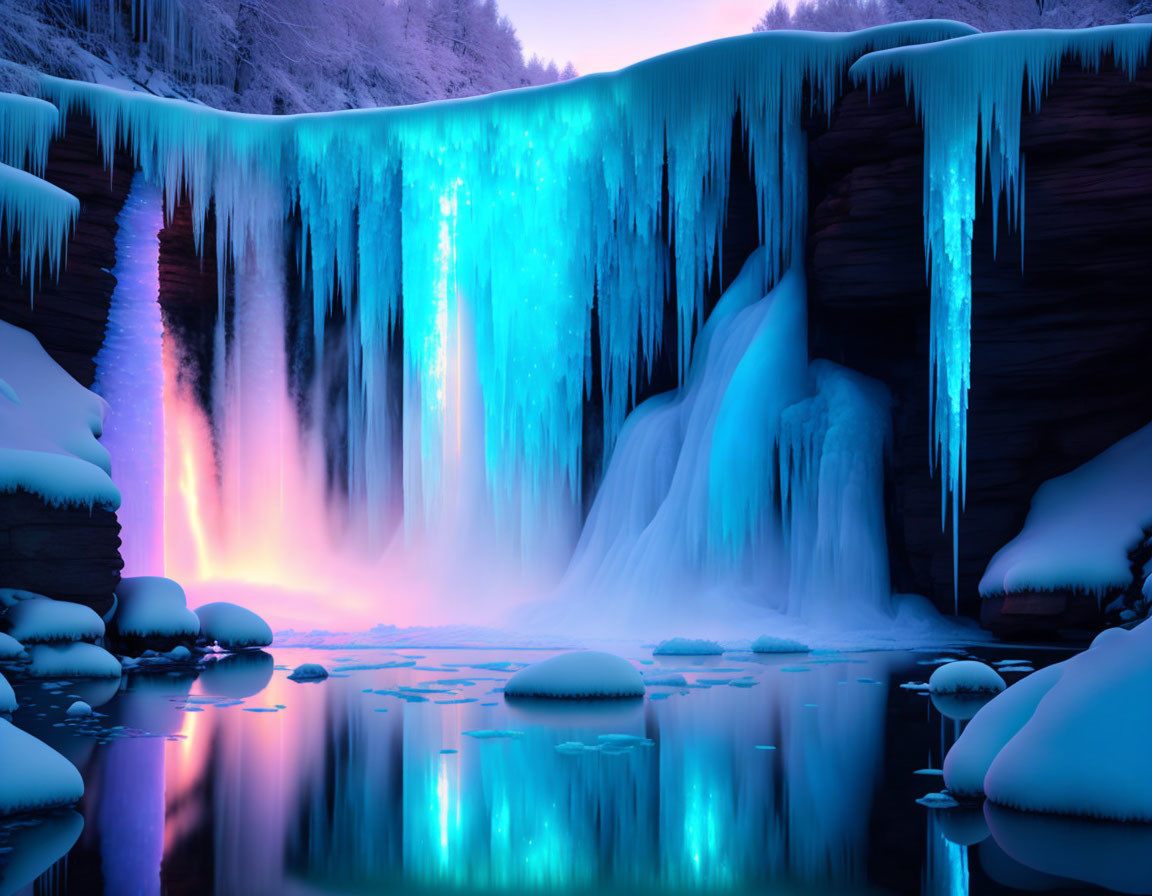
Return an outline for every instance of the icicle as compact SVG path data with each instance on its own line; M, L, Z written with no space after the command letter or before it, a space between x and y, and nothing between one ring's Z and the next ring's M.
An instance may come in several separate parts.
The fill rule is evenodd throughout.
M60 117L56 107L45 101L18 95L0 94L0 163L19 168L24 168L39 176L43 176L50 142L59 131Z
M1023 93L1036 109L1065 57L1074 56L1084 68L1097 70L1106 53L1131 77L1147 62L1152 41L1152 25L1126 25L1073 31L1022 31L973 36L928 46L891 49L862 57L851 69L851 75L874 91L900 74L925 128L924 232L926 260L931 288L931 413L934 429L932 461L940 466L943 529L951 506L954 590L958 608L958 524L965 493L968 389L970 384L971 244L976 207L978 165L982 164L991 182L993 210L1004 196L1010 223L1023 230L1023 162L1019 148Z
M33 287L37 281L41 265L46 257L48 269L53 275L57 274L66 251L67 241L79 213L79 202L75 197L59 188L28 173L0 163L0 224L3 228L6 241L9 247L18 232L20 240L21 277Z

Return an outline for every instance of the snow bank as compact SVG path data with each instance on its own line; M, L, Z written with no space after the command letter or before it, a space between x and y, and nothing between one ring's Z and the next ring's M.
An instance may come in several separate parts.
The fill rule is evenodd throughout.
M929 689L934 694L969 694L998 693L1004 690L1006 685L1002 677L991 667L981 662L968 660L963 660L946 663L935 670L929 680Z
M4 757L0 765L0 815L29 811L36 811L75 803L83 796L84 786L80 774L70 762L50 747L5 720L0 719L0 756Z
M0 673L0 713L11 713L15 711L18 704L13 690L10 684L4 676Z
M678 637L665 640L659 643L653 651L653 655L720 655L724 653L723 647L717 642L705 639L695 639Z
M508 681L503 691L507 697L605 698L640 697L646 692L640 673L627 660L611 654L594 651L577 651L558 655L518 671Z
M1127 821L1152 822L1152 779L1141 773L1144 746L1152 740L1152 705L1146 697L1152 688L1152 626L1142 625L1129 632L1118 628L1097 639L1090 649L1066 661L1031 674L998 696L976 715L945 760L945 781L954 792L973 794L982 791L995 803L1018 809Z
M255 613L238 605L226 602L214 602L197 608L194 613L199 619L201 637L209 643L216 643L227 649L238 649L269 646L272 642L272 631L264 620Z
M810 648L806 645L794 640L767 635L762 635L751 643L751 651L755 653L769 654L778 653L800 653L809 652Z
M116 631L122 636L142 638L175 638L194 637L200 633L201 622L197 614L187 608L185 594L181 586L171 579L153 576L122 578L116 592L118 604L113 621Z
M25 649L22 644L10 635L6 633L0 632L0 662L16 660L26 657Z
M103 404L100 398L80 385L50 358L32 334L0 321L0 377L8 386L0 396L0 491L27 490L56 505L104 506L116 510L121 498L110 477L110 456L97 440L102 428Z
M86 605L40 597L35 599L21 601L7 611L5 619L9 634L20 642L27 645L49 642L65 642L91 640L103 637L105 633L105 625L97 613Z
M325 667L316 663L306 663L298 666L288 677L292 681L320 681L328 678L329 674Z
M82 642L76 642L59 645L45 644L34 645L28 649L31 659L28 669L28 675L37 678L119 678L122 672L121 665L114 656L98 646Z
M1073 471L1042 484L1033 497L1022 531L993 557L980 583L980 594L990 596L1017 591L1074 587L1098 593L1110 588L1127 586L1133 581L1128 552L1145 540L1144 528L1152 527L1152 435L1152 422Z

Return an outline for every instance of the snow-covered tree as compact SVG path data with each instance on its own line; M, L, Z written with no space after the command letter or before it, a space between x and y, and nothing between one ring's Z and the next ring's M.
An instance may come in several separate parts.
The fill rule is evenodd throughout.
M965 22L985 31L1039 28L1075 28L1127 22L1140 4L1131 0L799 0L794 9L779 0L769 8L755 27L757 31L788 29L831 31L852 30L886 23L922 19L950 19Z

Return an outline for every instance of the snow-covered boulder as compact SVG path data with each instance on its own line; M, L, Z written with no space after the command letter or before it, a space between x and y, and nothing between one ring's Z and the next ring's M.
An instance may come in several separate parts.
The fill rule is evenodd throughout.
M0 673L0 713L11 713L15 711L18 704L13 690L10 684L4 676Z
M118 605L112 622L116 632L122 638L170 642L181 639L194 639L200 632L200 618L188 608L183 588L171 579L153 576L123 578L116 590Z
M721 655L724 651L723 647L717 642L705 639L695 639L678 637L661 641L653 651L654 655L686 656L691 655Z
M7 662L25 659L27 655L23 645L9 634L0 632L0 662Z
M978 661L963 660L946 663L935 670L929 680L929 689L932 694L995 694L1004 690L1006 686L1004 679L991 667Z
M47 745L5 720L0 719L0 788L0 815L42 810L72 804L82 797L85 788L79 772L69 761Z
M1152 626L1142 625L1129 632L1118 629L1096 639L1092 648L1070 659L1031 674L1004 691L977 714L944 760L945 782L953 792L975 794L982 792L994 803L1017 809L1127 821L1152 822L1152 779L1142 773L1143 749L1152 739Z
M89 704L83 701L77 700L68 707L65 714L69 718L90 718L93 714L93 709Z
M117 658L97 645L81 642L60 644L36 644L29 648L30 660L27 673L34 678L119 678L123 670Z
M618 698L643 696L645 688L641 675L631 663L616 655L595 651L575 651L554 656L516 672L505 685L504 694L509 697L593 698Z
M254 612L234 604L226 602L215 602L196 608L195 613L200 622L200 636L209 643L216 643L227 650L269 646L272 642L272 631L266 622Z
M98 614L89 607L81 604L39 597L34 599L19 601L6 612L4 619L9 634L24 645L91 640L103 637L105 633L105 626Z
M301 682L312 681L312 682L324 680L328 678L329 674L325 667L320 664L314 663L306 663L298 666L288 677L290 680Z
M751 643L751 651L755 653L769 654L784 653L805 653L811 651L807 645L794 640L767 635L762 635Z

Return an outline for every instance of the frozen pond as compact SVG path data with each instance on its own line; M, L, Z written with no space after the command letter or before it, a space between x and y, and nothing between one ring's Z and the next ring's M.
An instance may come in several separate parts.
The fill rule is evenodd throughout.
M650 685L645 699L570 704L504 699L501 688L513 670L554 653L538 650L400 649L278 650L229 656L200 673L135 673L117 685L20 683L15 721L71 758L83 771L87 794L77 810L0 828L1 892L144 894L314 894L566 891L580 893L926 893L1085 892L1085 882L1147 893L1152 837L1147 831L999 812L929 810L915 800L941 788L940 758L963 724L940 713L928 696L901 684L926 681L937 661L960 652L837 653L783 656L657 657L638 647L630 655L649 677L688 685ZM1064 652L987 649L985 660L1023 659L1038 665L1064 658ZM333 675L319 684L291 682L288 672L305 661L322 663ZM63 721L73 694L90 701L101 715L90 721Z

